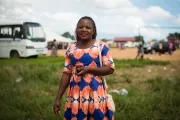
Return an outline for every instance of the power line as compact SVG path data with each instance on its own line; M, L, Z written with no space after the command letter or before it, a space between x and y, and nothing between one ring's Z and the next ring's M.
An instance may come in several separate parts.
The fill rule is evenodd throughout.
M180 27L170 26L143 26L139 28L169 28L176 29L180 29Z
M143 28L153 28L158 29L158 28L162 29L166 28L175 29L180 29L180 27L172 26L142 26L140 27L139 28L139 37L140 35L140 29Z

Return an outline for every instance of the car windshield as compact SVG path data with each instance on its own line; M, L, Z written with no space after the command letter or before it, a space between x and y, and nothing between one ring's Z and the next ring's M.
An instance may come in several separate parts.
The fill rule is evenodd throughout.
M158 43L156 42L154 42L150 45L152 46Z
M25 23L24 26L26 38L35 42L38 41L43 41L41 42L45 41L45 35L43 30L40 24L36 23Z
M153 47L157 45L158 45L159 42L154 42L151 46Z

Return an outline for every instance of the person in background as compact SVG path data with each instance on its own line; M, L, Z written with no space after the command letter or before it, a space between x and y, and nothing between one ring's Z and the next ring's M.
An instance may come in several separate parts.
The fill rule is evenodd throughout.
M144 54L143 45L140 44L137 48L138 48L138 50L137 54L136 59L140 57L142 60L144 58Z
M162 41L160 41L158 45L159 47L159 55L163 54L162 53L163 47Z
M111 54L110 50L103 41L96 40L96 35L97 35L95 23L91 17L85 16L80 19L77 24L76 30L75 32L77 37L77 41L69 45L66 52L65 57L65 65L59 88L54 106L54 113L59 116L60 106L60 102L64 93L68 87L66 100L64 114L64 119L67 120L114 120L114 114L112 110L112 106L108 100L107 92L106 90L101 76L112 74L114 72L115 66ZM100 66L99 53L99 49L101 50L102 59L103 67Z
M172 55L173 47L173 43L171 41L169 44L169 54Z
M52 43L52 48L51 46L52 50L51 54L53 57L57 57L57 54L58 46L55 38Z

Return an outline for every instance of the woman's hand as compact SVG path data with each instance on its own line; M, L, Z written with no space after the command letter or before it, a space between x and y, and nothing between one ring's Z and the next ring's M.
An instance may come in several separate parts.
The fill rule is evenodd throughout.
M76 66L76 69L77 73L75 73L79 76L82 76L86 74L87 72L88 74L88 67L80 66Z
M94 74L92 75L102 76L112 74L114 71L114 69L108 66L98 67L91 68L93 67L89 68L91 67L77 66L76 67L76 73L75 71L76 75L81 76L85 75L87 73Z
M53 107L54 112L56 115L57 116L61 115L60 114L60 109L61 105L59 101L56 101L56 102Z

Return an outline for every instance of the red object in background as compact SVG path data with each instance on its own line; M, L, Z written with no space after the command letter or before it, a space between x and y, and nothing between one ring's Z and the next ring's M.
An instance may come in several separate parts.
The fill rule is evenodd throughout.
M129 41L134 42L136 41L136 38L134 37L115 37L114 40L114 42L125 42Z
M177 40L176 36L168 36L168 41L171 42L175 42L176 38Z

